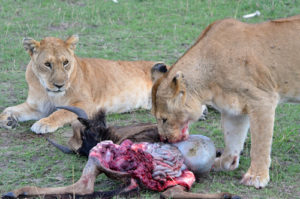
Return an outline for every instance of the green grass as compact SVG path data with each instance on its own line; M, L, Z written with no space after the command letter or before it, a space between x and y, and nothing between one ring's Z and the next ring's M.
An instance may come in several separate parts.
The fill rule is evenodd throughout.
M188 0L121 0L116 4L109 0L78 0L18 0L12 1L0 0L0 109L23 102L27 95L27 87L24 74L29 57L22 47L22 37L32 37L37 40L47 36L53 36L63 38L73 34L78 34L81 38L75 54L82 57L99 57L107 59L124 60L144 60L163 61L168 64L174 63L193 43L201 32L207 25L216 20L231 17L252 23L294 15L300 13L300 0L271 1L211 0L212 1ZM250 164L249 152L250 148L250 142L249 137L245 144L244 154L241 158L240 166L236 171L213 173L194 185L191 191L198 192L214 192L225 191L235 193L246 198L300 198L300 192L300 154L300 119L299 115L300 105L282 105L277 109L272 152L271 181L266 189L258 190L240 185L239 180ZM85 164L87 158L62 154L49 145L42 136L36 135L29 131L33 122L21 123L16 130L11 131L0 129L0 194L25 185L52 186L67 185L78 179ZM217 147L224 147L220 124L220 115L211 111L207 121L193 124L191 131L209 136L213 139ZM123 125L136 121L141 122L150 121L154 122L153 116L147 111L142 110L137 112L110 115L108 119L109 125ZM112 189L119 184L103 176L99 176L96 185L96 189ZM48 136L57 140L61 143L65 143L70 135L70 127L66 127ZM242 19L242 15L253 12L257 10L261 12L261 16L246 20ZM158 198L159 194L149 191L142 191L141 198Z

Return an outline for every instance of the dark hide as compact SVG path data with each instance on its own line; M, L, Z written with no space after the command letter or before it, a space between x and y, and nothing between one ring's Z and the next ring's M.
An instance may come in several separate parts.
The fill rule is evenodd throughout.
M128 139L134 142L151 142L151 143L160 141L156 124L146 123L142 123L144 124L139 124L122 127L115 127L103 128L99 126L97 127L92 127L81 130L81 135L82 143L81 147L76 151L81 155L88 156L90 150L98 143L104 140L112 140L114 143L119 144L123 142L124 140Z
M80 155L87 156L89 155L89 151L100 142L104 140L112 140L114 143L119 144L123 142L124 140L128 139L134 142L159 142L159 137L157 127L157 125L155 124L148 123L131 125L123 127L107 127L106 124L105 115L104 111L100 111L90 120L79 118L78 119L84 126L80 132L82 141L82 145L77 151Z
M72 124L73 132L73 136L70 140L69 143L71 150L66 147L58 144L51 140L48 140L50 143L65 153L71 153L75 152L79 154L84 156L88 156L90 150L100 142L106 140L112 140L114 143L119 144L128 139L134 142L149 142L151 143L160 141L156 124L148 123L133 124L128 126L117 126L107 127L106 122L106 118L104 110L100 110L92 119L80 118L79 116L78 120L80 124L76 123Z

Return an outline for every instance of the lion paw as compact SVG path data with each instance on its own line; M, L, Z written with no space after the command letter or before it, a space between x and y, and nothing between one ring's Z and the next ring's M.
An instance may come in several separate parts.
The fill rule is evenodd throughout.
M54 125L54 124L47 121L47 118L44 118L36 122L32 125L31 130L37 134L43 134L51 132L53 132L58 129L58 126Z
M17 127L18 123L17 119L14 116L14 115L6 113L2 113L0 116L0 127L8 129L12 129Z
M224 157L224 155L221 155L221 157L217 157L214 162L212 169L214 171L233 170L237 168L238 168L239 164L239 156L235 155L236 156L229 155Z
M248 171L243 177L243 179L241 181L242 184L249 186L253 186L258 189L261 188L265 187L268 184L269 180L269 174L263 175L257 175L253 173L250 171Z

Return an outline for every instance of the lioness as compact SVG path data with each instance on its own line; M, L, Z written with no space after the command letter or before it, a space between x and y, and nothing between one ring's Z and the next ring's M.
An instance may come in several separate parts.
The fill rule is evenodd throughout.
M152 91L152 111L157 120L160 137L170 142L175 142L186 137L188 133L188 125L192 122L197 120L202 113L201 108L203 104L211 105L221 112L222 129L224 134L226 147L221 157L215 160L214 169L219 170L232 170L237 168L239 164L239 157L250 125L252 146L251 151L251 165L241 182L246 185L254 186L258 188L266 186L269 180L269 169L271 161L270 155L276 105L282 102L300 103L300 39L299 35L300 25L300 15L293 17L256 24L246 24L233 19L228 19L217 21L207 27L200 36L195 44L173 65L169 71L157 76Z
M26 71L26 79L29 87L28 96L26 102L16 106L6 108L0 116L0 127L11 128L16 126L17 121L37 120L30 129L36 133L40 134L54 131L58 128L77 119L76 115L66 110L55 110L55 106L68 105L75 106L83 108L90 116L99 109L103 108L108 112L123 112L135 109L140 107L150 109L151 105L151 91L152 83L150 71L155 62L147 61L113 61L101 59L87 58L79 58L74 55L74 51L79 38L75 34L64 41L58 38L48 37L39 42L29 38L24 38L23 43L24 47L29 54L31 58Z

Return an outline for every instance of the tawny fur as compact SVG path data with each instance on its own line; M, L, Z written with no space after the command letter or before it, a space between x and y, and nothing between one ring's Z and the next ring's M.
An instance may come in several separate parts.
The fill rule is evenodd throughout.
M265 22L258 24L246 24L233 19L228 19L217 21L207 27L196 42L171 68L168 72L161 75L154 85L152 91L152 111L157 119L159 134L170 142L182 139L182 131L184 131L184 125L197 120L202 113L201 109L202 105L211 105L221 112L221 119L226 147L221 157L216 159L214 166L215 170L232 170L238 167L239 161L239 155L242 149L249 127L251 132L251 165L242 180L243 184L258 187L265 187L269 181L269 169L271 161L270 155L276 106L282 102L300 103L300 41L299 37L300 23L300 15L293 17Z
M43 133L52 132L66 124L76 120L76 115L65 110L59 110L55 111L55 106L69 105L79 107L83 109L90 115L94 114L99 108L104 108L108 113L113 112L124 112L140 108L150 109L151 105L151 92L152 82L150 73L151 67L156 63L148 61L115 61L91 58L79 58L74 53L78 37L72 36L65 41L57 38L47 37L39 42L30 38L24 39L23 43L24 47L28 52L31 58L26 71L26 80L29 88L26 102L16 106L6 108L0 116L0 127L11 128L16 126L17 121L38 120L30 129L37 133Z

